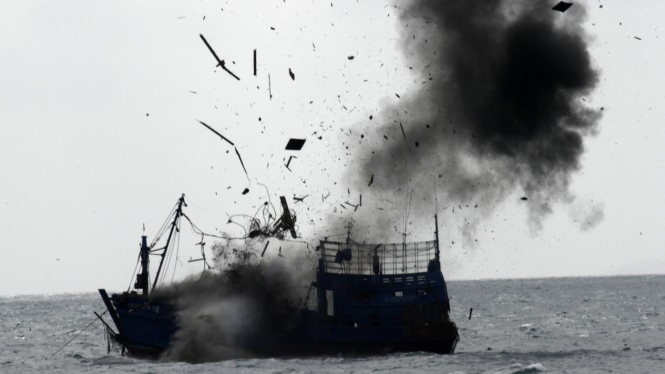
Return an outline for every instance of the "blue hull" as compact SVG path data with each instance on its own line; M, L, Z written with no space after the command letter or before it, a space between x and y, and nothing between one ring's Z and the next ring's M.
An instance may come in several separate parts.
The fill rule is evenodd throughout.
M304 309L291 309L283 313L274 312L270 323L256 328L260 335L247 337L240 348L262 357L314 355L343 353L366 354L422 351L446 354L453 354L460 337L456 327L449 317L450 307L447 287L441 271L437 242L406 244L360 244L347 239L347 243L322 241L317 249L321 253L316 279L309 291L316 290L316 311ZM99 290L118 330L115 339L133 355L158 355L172 345L178 327L175 306L166 302L154 301L135 292L114 294L110 299L104 290ZM147 293L146 270L139 275L136 287ZM271 311L275 304L264 304L264 310ZM147 252L144 236L142 251Z
M395 275L366 276L319 274L318 281L320 286L334 290L330 297L326 297L325 290L319 298L319 311L293 310L291 328L280 332L268 344L248 348L257 356L270 357L287 355L292 356L350 353L355 354L382 354L394 352L406 352L423 351L444 354L453 354L459 338L455 324L447 319L447 304L439 301L447 299L447 290L439 272L414 274L414 283L405 282L396 287ZM104 290L99 290L118 329L116 340L135 356L157 356L172 344L177 328L175 307L165 302L151 301L147 298L134 294L114 294L110 299ZM328 309L326 299L335 304ZM427 284L426 292L422 292L423 284ZM379 295L374 298L362 295ZM402 296L394 297L396 291Z
M139 295L127 294L114 294L110 299L103 288L99 291L110 313L118 331L115 337L116 341L122 345L134 356L157 356L170 346L173 336L177 330L175 308L170 304L164 302L152 301Z
M298 350L302 353L306 352L312 354L328 354L349 353L382 354L396 352L412 352L421 351L445 354L453 354L459 338L455 324L451 322L427 325L419 329L410 329L406 327L378 327L324 326L309 322L297 327L291 336ZM309 312L310 321L317 319L316 312Z

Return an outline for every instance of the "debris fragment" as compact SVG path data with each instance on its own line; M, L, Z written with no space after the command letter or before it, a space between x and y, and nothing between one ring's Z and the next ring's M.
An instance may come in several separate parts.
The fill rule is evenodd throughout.
M254 49L253 54L253 59L254 65L253 63L254 71L254 76L257 76L257 51L258 50Z
M405 135L405 133L401 122L399 123L400 125L400 127L403 134L404 139L406 138Z
M272 98L271 89L271 85L270 74L268 74L269 82L269 97L271 101Z
M220 60L219 58L214 51L205 38L201 33L200 35L201 38L215 58L217 60L218 64L217 66L221 66L220 67L231 75L238 80L240 80L240 78L238 77L233 73L225 67L225 63L224 60Z
M568 3L561 1L553 7L552 10L559 11L563 13L564 12L570 8L573 4L572 3Z
M289 229L293 239L297 239L297 234L294 227L295 223L292 217L287 204L286 200L284 196L280 196L280 201L282 205L283 209L283 215L281 221L281 227L285 230Z
M234 147L236 153L240 161L244 171L245 171L247 178L248 176L248 174L243 161L237 149L237 148Z
M269 242L268 240L261 255L261 257L263 257L266 251L269 244Z
M306 195L302 197L296 197L294 196L293 198L296 203L299 202L303 202L304 199L310 195Z
M299 139L291 138L287 144L285 149L287 150L291 150L298 151L302 149L305 143L306 139Z
M634 38L638 40L643 40L640 38L635 36Z
M291 69L289 67L289 74L293 81L294 79L295 81L295 76Z
M528 198L526 197L522 197L521 200L524 201L528 200Z
M374 176L374 174L372 174L369 181L368 186L368 187L372 185Z
M246 187L242 193L242 195L244 195L248 193L249 191L248 187L247 189Z
M224 140L230 144L232 146L234 146L234 143L209 126L203 122L199 120L196 120L200 123L219 136Z
M290 163L292 158L296 158L294 156L290 156L288 162L287 160L286 168L290 170L289 167Z
M350 60L353 60L354 58L354 56L348 56L349 61Z
M395 96L396 94L397 98L401 98L396 92Z

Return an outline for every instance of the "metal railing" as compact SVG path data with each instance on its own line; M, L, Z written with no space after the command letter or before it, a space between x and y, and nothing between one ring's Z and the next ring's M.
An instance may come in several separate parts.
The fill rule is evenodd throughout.
M397 274L427 272L429 261L434 258L436 249L436 241L409 243L367 244L357 243L351 240L349 243L321 241L320 250L325 272L340 274L375 274L374 255L378 256L378 269L380 274Z

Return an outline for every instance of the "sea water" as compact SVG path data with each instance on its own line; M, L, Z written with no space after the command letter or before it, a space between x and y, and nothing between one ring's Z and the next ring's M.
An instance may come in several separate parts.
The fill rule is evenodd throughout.
M665 275L642 276L465 281L449 281L448 286L452 307L451 316L458 326L461 339L454 355L441 355L421 352L366 356L334 356L255 359L238 359L195 365L122 357L117 349L108 353L102 324L93 314L93 310L102 313L105 309L98 293L0 297L0 373L102 373L121 372L144 373L379 373L457 373L665 373ZM75 339L54 356L50 356L77 335ZM470 307L474 312L469 320Z

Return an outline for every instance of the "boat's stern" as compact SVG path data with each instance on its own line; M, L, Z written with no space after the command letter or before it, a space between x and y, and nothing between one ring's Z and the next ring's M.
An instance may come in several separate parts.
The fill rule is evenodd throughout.
M117 333L112 331L116 341L128 349L130 354L144 356L156 356L169 346L177 328L174 309L170 304L151 300L135 293L129 293L113 294L110 298L104 289L99 289L100 294L117 329Z

